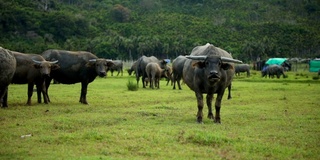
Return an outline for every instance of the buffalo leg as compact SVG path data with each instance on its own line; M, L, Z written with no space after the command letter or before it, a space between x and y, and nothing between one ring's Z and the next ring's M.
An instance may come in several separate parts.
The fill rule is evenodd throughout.
M81 89L81 93L79 102L84 104L88 104L87 99L86 101L86 97L88 84L89 83L83 82L80 84L82 85Z
M159 86L159 82L157 77L154 78L155 87L158 89L161 88Z
M49 100L48 99L46 86L44 81L40 84L42 85L38 85L40 86L42 95L43 95L44 103L47 104L49 103ZM40 97L40 104L41 102L41 93L39 97Z
M197 93L196 91L197 102L198 108L197 117L197 121L198 123L202 123L203 115L203 110L202 112L203 108L203 95L199 92Z
M216 99L215 106L216 114L214 119L214 123L221 123L220 112L222 98L224 93L221 93L220 95L219 93Z
M8 107L7 100L8 87L4 87L1 91L0 89L0 103L1 101L0 105L0 107L2 103L2 107Z
M52 78L47 78L46 77L45 82L44 86L45 84L45 89L46 91L44 97L45 98L48 100L48 104L50 101L50 99L48 95L48 89L50 85Z
M173 84L173 89L176 89L175 84L176 86L176 79L174 73L173 75L173 80L172 78Z
M208 108L208 118L210 119L214 119L214 117L212 111L212 106L213 94L207 94L206 99L207 104Z
M232 85L231 83L228 87L228 99L232 99L231 94L231 89Z
M43 86L37 83L36 85L37 95L38 103L41 103L42 99L41 101L41 96L42 88ZM45 98L45 95L44 96Z
M142 75L142 80L143 88L146 88L145 84L145 80L146 76L144 75ZM151 79L148 80L151 82Z
M34 84L32 83L28 83L28 96L27 105L31 105L31 98L33 94L33 90Z

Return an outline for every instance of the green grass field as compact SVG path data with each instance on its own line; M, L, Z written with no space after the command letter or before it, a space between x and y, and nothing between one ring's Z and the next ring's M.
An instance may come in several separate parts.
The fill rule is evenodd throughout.
M222 102L221 115L222 124L215 124L205 117L204 124L196 124L196 99L194 93L186 85L182 85L183 90L172 90L172 86L166 86L166 81L161 81L160 89L141 88L137 91L128 91L127 86L128 80L135 81L133 77L129 78L127 74L117 77L98 78L89 85L87 98L90 105L79 104L80 84L68 85L57 84L50 87L49 92L51 104L38 104L34 92L32 106L26 106L27 94L27 85L9 85L9 107L0 111L0 159L157 159L278 159L320 159L320 100L320 80L312 80L317 74L306 72L300 73L290 72L287 79L273 79L261 78L259 72L253 72L250 78L243 76L234 78L232 92L233 99L227 100L226 92ZM206 106L203 114L208 115Z

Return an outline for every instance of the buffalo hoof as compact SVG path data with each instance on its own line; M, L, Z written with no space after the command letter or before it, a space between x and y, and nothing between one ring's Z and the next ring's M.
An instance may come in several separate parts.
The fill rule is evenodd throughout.
M197 121L199 124L203 124L202 117L198 117L197 120Z
M214 119L214 117L212 113L209 113L208 116L209 119Z
M222 124L221 123L220 119L214 119L214 123L218 124Z

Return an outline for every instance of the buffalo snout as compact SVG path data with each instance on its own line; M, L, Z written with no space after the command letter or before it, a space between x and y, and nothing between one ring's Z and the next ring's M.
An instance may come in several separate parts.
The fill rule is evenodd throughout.
M99 72L99 77L105 77L106 76L106 72L101 72L103 71Z
M41 75L45 78L49 78L50 76L50 74L43 74Z
M218 71L213 70L209 72L208 79L212 80L216 80L220 79L220 75L219 75Z

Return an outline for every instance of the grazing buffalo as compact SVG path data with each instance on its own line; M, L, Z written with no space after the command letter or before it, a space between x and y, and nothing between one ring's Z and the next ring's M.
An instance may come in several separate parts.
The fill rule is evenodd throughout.
M154 62L149 62L151 63L148 63L146 67L146 71L148 79L150 82L150 88L154 89L154 86L158 88L159 90L160 86L160 80L162 76L167 78L166 69L164 69L160 68L159 64Z
M167 65L166 67L167 62L164 60L159 60L155 57L153 56L149 57L143 56L141 57L137 60L137 62L138 60L136 69L135 73L136 71L136 75L137 85L139 82L139 80L142 75L142 80L143 88L145 88L145 78L147 77L146 68L147 64L151 62L159 63L157 64L163 69L167 69Z
M58 65L59 63L60 68L51 72L50 78L46 79L46 83L47 93L51 79L55 79L59 82L63 84L68 84L81 83L81 91L79 103L88 104L86 97L88 84L95 80L96 76L105 77L106 75L106 70L114 64L111 60L101 59L89 52L81 51L75 51L53 50L48 50L44 52L43 51L42 55L45 59L49 61L53 61L58 60Z
M235 65L235 74L238 76L240 76L240 73L245 72L247 73L247 77L251 76L250 75L250 65L248 64L237 64L239 65Z
M232 58L230 54L223 50L208 43L203 46L198 46L193 49L190 56L186 56L187 59L184 65L183 72L183 77L184 81L190 89L194 91L197 99L198 112L197 115L197 121L202 124L203 112L203 94L207 94L206 99L207 104L208 108L208 119L214 119L214 123L221 123L220 113L221 103L222 98L224 94L226 88L230 86L234 75L234 67L233 63L243 63L240 61ZM212 112L212 106L213 94L217 94L215 105L216 115L215 113L215 117Z
M7 100L8 87L11 82L12 79L15 71L16 69L16 60L14 56L11 51L0 47L0 106L4 107L8 107Z
M113 72L116 71L118 72L117 77L121 72L121 76L123 76L123 62L120 60L116 60L112 61L114 65L107 69L110 70L111 74L111 76L113 76Z
M181 87L180 80L182 79L183 75L183 71L184 63L185 63L187 59L185 56L181 56L181 55L179 56L175 59L174 59L172 63L173 85L173 89L176 89L176 81L178 85L178 87L181 91Z
M137 62L139 61L134 61L131 67L129 68L131 69L127 69L129 75L131 76L134 71L135 73L136 68L138 63Z
M280 77L282 74L284 79L286 76L284 73L284 68L282 66L276 65L271 65L269 66L268 66L261 71L262 75L262 77L267 77L267 75L270 79L270 77L274 78L274 75L276 75L278 79L279 77L280 79Z
M26 54L18 52L11 52L14 54L17 63L16 70L11 83L20 84L28 84L28 89L27 94L28 96L27 105L31 105L31 98L33 94L33 88L35 83L37 89L38 103L41 103L41 92L43 95L44 99L44 103L48 104L48 99L46 91L45 82L45 78L50 77L50 73L52 69L53 70L60 68L59 67L56 63L59 61L50 62L45 60L42 56L35 54Z

